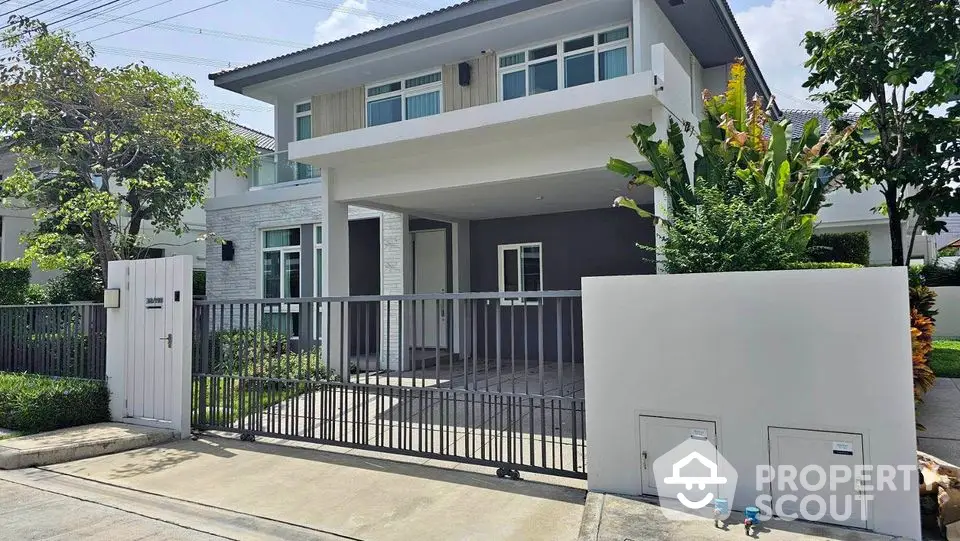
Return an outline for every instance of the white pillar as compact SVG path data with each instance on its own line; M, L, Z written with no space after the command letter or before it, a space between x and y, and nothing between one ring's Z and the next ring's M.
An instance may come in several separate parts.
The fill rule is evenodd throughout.
M321 297L345 297L349 295L349 246L348 205L334 200L332 185L336 181L334 169L325 169L322 185L322 236L323 250L321 266L322 270ZM348 308L345 303L332 302L323 307L324 317L322 332L327 365L341 375L347 374L349 369L349 351L346 347L348 340L346 316Z
M407 285L409 277L408 266L410 261L409 244L409 215L400 213L383 212L381 219L381 295L402 295L410 291ZM404 368L402 361L405 344L401 337L402 318L399 302L392 301L381 303L381 334L379 354L381 368L395 370Z
M452 265L453 293L471 292L470 259L470 224L468 220L458 222L451 222L452 228ZM467 334L468 351L472 336L469 331L472 327L469 313L465 319L461 317L460 303L454 301L453 318L454 330L453 337L454 341L453 352L463 354L461 349L462 335Z
M105 289L119 291L120 306L116 308L107 308L106 313L107 334L106 339L106 373L108 389L110 394L109 408L112 421L121 422L126 415L126 404L127 400L125 371L126 341L129 335L127 327L128 318L125 310L129 305L129 299L125 298L129 296L128 279L128 268L126 262L120 261L113 261L108 263L108 275Z

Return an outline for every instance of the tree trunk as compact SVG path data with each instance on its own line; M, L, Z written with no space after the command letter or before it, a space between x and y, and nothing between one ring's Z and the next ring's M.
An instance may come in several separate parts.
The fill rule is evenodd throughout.
M890 190L885 196L888 211L889 231L891 243L892 259L891 265L895 266L902 266L906 265L904 254L902 227L902 219L896 197L896 190Z

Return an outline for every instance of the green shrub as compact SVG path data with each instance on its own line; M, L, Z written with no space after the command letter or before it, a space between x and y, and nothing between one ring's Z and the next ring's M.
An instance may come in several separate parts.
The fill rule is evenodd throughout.
M952 266L925 265L920 268L922 283L930 287L960 286L960 260Z
M784 226L789 222L775 204L762 200L751 200L743 196L725 193L721 190L707 185L697 187L700 204L694 208L682 200L668 227L668 234L661 251L665 259L664 266L669 274L744 271L781 270L802 260L795 240L799 226Z
M50 303L57 304L65 304L77 301L102 302L103 298L103 290L102 277L99 269L88 267L79 267L66 270L60 275L50 280L46 286L46 292Z
M831 269L852 269L863 268L863 265L853 263L835 262L798 262L787 266L788 269L797 270Z
M104 382L86 380L55 378L25 374L0 373L0 427L23 432L36 432L109 421L109 393Z
M254 362L259 359L274 358L281 356L287 352L289 339L287 335L267 330L248 329L244 330L217 331L214 336L212 367L214 373L236 373L244 363Z
M49 298L47 294L46 289L42 284L29 284L25 298L25 304L34 305L41 305L49 303Z
M855 232L813 235L808 248L808 255L813 262L832 262L851 263L863 266L870 265L870 234L864 230Z
M30 285L31 273L28 265L15 261L13 262L0 262L0 305L20 305L26 303L28 290Z

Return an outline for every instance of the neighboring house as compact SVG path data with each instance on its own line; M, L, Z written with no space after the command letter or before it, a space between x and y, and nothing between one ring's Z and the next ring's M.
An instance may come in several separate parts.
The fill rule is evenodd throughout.
M864 231L870 234L870 265L889 265L892 261L892 251L887 217L873 210L883 203L884 199L878 187L874 186L859 193L853 193L841 186L827 195L827 205L819 211L816 233L838 233ZM821 111L805 110L783 110L783 118L791 120L794 138L799 138L806 122L815 117L819 119L821 133L826 133L830 124ZM924 259L931 255L926 235L918 234L914 247L913 259ZM904 251L908 248L910 240L909 236L914 222L912 218L904 223ZM855 120L856 116L850 115L845 118L851 121Z
M737 56L747 59L749 92L771 95L725 0L473 0L347 38L212 75L215 85L274 105L278 154L264 162L268 183L237 183L235 192L206 201L208 228L234 243L226 259L220 246L208 244L208 298L287 298L323 295L564 290L578 290L583 276L655 273L649 256L634 245L655 243L653 224L611 204L627 188L624 180L604 169L610 156L640 157L627 137L636 122L653 122L665 129L669 115L695 122L701 116L701 90L724 91L730 64ZM631 195L651 207L664 197L650 189L637 189ZM299 328L296 306L290 306L285 322ZM446 348L446 332L425 341Z
M142 233L145 243L147 257L160 257L174 255L192 255L195 261L195 268L202 269L206 266L206 247L204 242L198 242L197 238L207 231L205 211L200 205L186 211L182 219L189 229L181 237L169 232L154 232L149 222L144 224ZM19 258L24 254L25 246L21 244L20 237L25 233L34 230L33 209L12 207L0 207L0 261L11 261ZM234 132L254 140L259 152L264 153L274 152L273 137L231 122L231 126ZM208 196L215 197L222 195L217 192L218 186L227 186L237 184L241 180L231 171L216 171L211 176L207 190ZM16 155L6 150L0 150L0 181L14 170L17 159ZM45 282L56 273L33 270L33 280L37 282Z

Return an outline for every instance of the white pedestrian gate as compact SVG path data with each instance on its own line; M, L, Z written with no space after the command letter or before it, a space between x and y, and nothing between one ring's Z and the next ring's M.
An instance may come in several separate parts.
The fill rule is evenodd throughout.
M156 427L169 428L186 438L190 432L190 368L192 340L192 282L193 260L189 255L164 258L132 261L113 261L109 265L107 290L119 290L119 307L107 310L107 364L106 369L111 396L111 415L114 420Z

